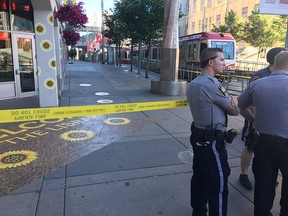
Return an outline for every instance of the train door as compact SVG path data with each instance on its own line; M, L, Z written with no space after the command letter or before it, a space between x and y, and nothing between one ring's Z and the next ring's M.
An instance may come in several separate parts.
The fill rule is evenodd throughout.
M179 42L179 64L182 65L180 64L185 64L187 61L187 41L182 41L184 42Z
M189 62L193 62L197 61L197 51L198 53L197 41L190 41L188 44L188 60Z
M199 60L200 62L200 57L203 50L208 47L207 42L201 42L200 45Z

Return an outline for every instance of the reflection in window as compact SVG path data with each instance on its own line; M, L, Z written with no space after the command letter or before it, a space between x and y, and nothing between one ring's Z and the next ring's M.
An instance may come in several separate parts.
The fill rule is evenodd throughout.
M6 32L0 32L0 82L3 82L14 81L14 72L12 58L11 38L10 33Z
M9 5L8 0L0 0L0 30L10 30L9 17Z
M13 30L17 31L32 32L34 31L33 17L33 13L32 6L30 2L30 0L13 0L11 3L12 22Z
M18 56L19 71L20 75L21 91L24 92L35 91L35 84L34 73L33 62L32 39L24 38L17 38Z
M211 43L211 47L214 48L221 48L223 50L224 58L225 59L234 59L234 42L228 41L212 41Z

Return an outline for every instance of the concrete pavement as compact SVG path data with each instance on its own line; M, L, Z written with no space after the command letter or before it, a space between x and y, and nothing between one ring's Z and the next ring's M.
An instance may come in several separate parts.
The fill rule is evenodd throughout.
M1 215L10 216L89 216L190 216L192 211L189 202L190 179L192 175L192 152L189 140L192 117L188 107L172 109L148 111L133 113L113 115L108 115L108 118L121 118L134 119L131 127L127 126L125 131L131 129L131 132L126 134L119 126L110 132L110 136L105 144L93 149L97 142L89 140L73 143L75 151L83 151L75 160L59 168L55 167L54 171L35 179L30 183L16 189L4 196L0 197ZM88 62L74 61L74 64L67 64L65 81L63 94L61 98L61 106L96 105L100 102L127 103L185 99L185 97L156 95L150 92L150 80L159 78L159 74L149 73L150 78L144 78L144 71L141 75L134 71L129 71L130 67L125 65L120 68L116 66L96 64ZM248 191L241 186L238 181L240 169L240 154L243 146L240 133L236 140L228 147L229 161L232 171L229 180L229 197L228 216L253 216L253 191ZM241 131L244 119L240 116L235 117L229 117L229 127ZM0 109L21 108L22 103L16 100L0 101ZM279 183L273 211L273 216L279 214L279 191L281 187L281 176L278 177ZM7 179L15 177L15 173L25 170L25 165L15 168L9 168L9 173L5 175ZM92 120L84 123L80 127L87 126L92 130L98 126ZM35 98L30 98L31 102L29 107L38 107ZM118 138L112 139L117 130L121 131L122 135ZM49 137L45 145L52 145ZM148 122L139 125L136 120ZM253 181L253 176L250 168L250 177ZM57 135L53 140L57 145ZM33 177L33 168L29 174ZM94 94L103 92L108 94ZM5 124L0 126L5 129ZM3 168L0 172L7 171ZM75 126L74 131L79 126Z

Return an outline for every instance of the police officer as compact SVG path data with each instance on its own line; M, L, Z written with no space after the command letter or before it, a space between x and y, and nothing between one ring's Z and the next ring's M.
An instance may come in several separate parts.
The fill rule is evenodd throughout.
M228 189L227 185L230 168L227 159L227 153L224 138L227 125L227 115L239 115L239 109L237 105L237 100L227 94L226 90L214 76L223 72L225 64L222 50L219 48L205 48L201 54L200 60L202 71L198 77L189 83L187 90L187 97L193 118L194 122L192 123L190 141L194 152L193 163L193 175L191 181L191 205L193 209L193 216L207 216L207 209L206 204L209 203L209 216L227 216L227 207Z
M242 186L249 190L250 190L254 189L248 177L248 168L251 162L255 146L255 142L253 138L254 128L252 124L247 120L245 118L245 123L243 128L242 139L245 143L245 147L242 152L241 155L241 172L239 176L239 180ZM283 47L276 47L271 49L267 52L266 59L269 64L267 67L260 70L256 72L253 76L250 81L251 84L251 82L264 77L269 76L274 69L274 59L276 55L282 51L288 51L288 49ZM253 106L251 109L252 113L253 111Z
M288 216L288 129L288 70L288 51L283 51L276 55L274 62L275 71L272 71L271 75L252 82L241 94L238 99L241 112L241 114L255 125L255 129L260 133L257 144L254 150L254 155L252 167L255 179L254 204L254 216L268 216L272 208L275 195L275 184L278 174L278 170L280 169L282 176L282 187L280 204L281 208L280 212L280 216ZM248 108L252 103L255 107L255 116Z

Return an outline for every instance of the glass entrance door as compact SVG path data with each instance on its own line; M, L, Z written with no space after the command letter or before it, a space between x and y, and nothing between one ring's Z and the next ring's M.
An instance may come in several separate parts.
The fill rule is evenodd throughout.
M12 39L13 47L14 47L13 51L14 67L15 77L16 91L17 97L23 97L32 96L37 94L37 83L35 59L35 52L34 37L31 35L13 34Z

